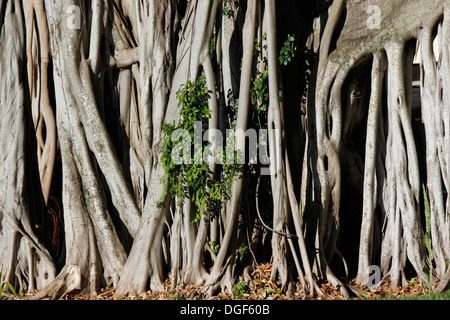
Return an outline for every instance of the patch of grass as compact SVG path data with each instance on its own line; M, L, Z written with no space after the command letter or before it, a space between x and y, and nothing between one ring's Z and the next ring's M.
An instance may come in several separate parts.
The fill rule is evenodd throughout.
M169 294L169 300L186 300L186 298L181 296L178 296L174 294Z
M392 294L380 297L377 297L370 300L450 300L450 290L449 290L442 293L438 292L434 292L428 293L421 295L399 295L395 296Z

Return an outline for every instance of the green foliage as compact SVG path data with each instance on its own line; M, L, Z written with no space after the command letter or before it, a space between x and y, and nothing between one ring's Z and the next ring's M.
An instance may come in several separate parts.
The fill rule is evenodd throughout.
M252 82L251 93L252 103L255 111L258 117L259 118L265 115L267 111L269 100L268 89L268 73L267 58L261 53L267 50L267 46L266 41L267 36L265 32L262 37L260 43L256 37L255 42L255 51L254 49L255 56L263 56L263 59L257 63L262 64L262 67L256 67L256 74ZM265 123L260 123L259 126L264 126L267 122L263 121ZM263 71L259 70L263 69Z
M430 266L425 266L423 267L423 271L426 275L427 277L426 282L422 281L422 283L423 293L425 294L432 291L432 286L433 270L432 265L430 262Z
M229 17L230 17L230 15L231 11L229 7L225 5L224 7L223 5L223 15Z
M181 296L178 296L174 294L170 294L169 292L169 300L186 300L186 298Z
M7 286L12 294L12 295L17 296L16 292L14 288L9 282L5 281L0 283L0 300L4 300L9 298L10 296L10 294L6 294L5 295L3 287ZM0 270L0 281L2 277L3 268L3 264Z
M240 4L239 3L238 1L234 1L232 5L230 2L234 0L224 0L222 10L223 15L230 19L232 19L235 14L235 9L234 11L233 6L236 7Z
M164 123L163 128L164 139L162 161L165 171L162 181L168 180L168 188L165 192L164 196L169 192L171 196L178 199L177 205L182 206L185 198L190 198L197 209L195 221L199 220L203 213L208 211L214 214L220 212L223 202L230 199L232 183L239 175L242 166L237 164L237 153L234 154L234 162L230 164L225 163L225 155L221 147L216 150L216 162L223 164L220 178L214 177L205 159L203 150L208 151L210 147L210 143L195 141L195 124L201 122L201 132L207 129L211 111L208 104L208 100L212 92L207 90L204 77L200 77L196 82L187 81L177 92L177 97L180 109L181 119L177 125ZM172 154L176 150L180 150L181 163L174 162ZM178 129L182 129L188 136L177 136ZM193 160L189 154L193 154Z
M220 248L220 245L215 242L214 240L210 240L208 243L211 249L216 253L218 253Z
M177 199L177 206L182 206L185 198L190 198L197 209L195 221L199 220L203 213L208 212L215 214L219 213L224 203L230 199L232 182L237 179L242 171L243 166L238 164L239 154L233 150L233 164L226 160L226 153L224 149L219 147L215 150L216 163L220 163L220 175L213 175L205 159L205 154L211 147L209 143L196 141L195 136L195 127L200 121L202 134L208 127L208 120L212 114L207 102L213 92L207 90L204 77L200 77L196 82L188 81L177 91L177 97L181 118L178 124L163 123L163 130L164 138L162 160L165 172L162 182L168 181L168 186L163 197L168 194ZM265 65L259 69L252 81L251 96L254 109L258 119L255 127L263 128L267 127L267 113L269 96L268 91L268 70L266 58L259 62ZM288 36L279 54L280 63L285 65L290 62L295 53L294 36ZM238 100L228 93L228 105L233 109L230 115L230 125L231 129L235 128ZM264 34L260 42L255 39L255 54L261 54L263 50L267 50L266 43L266 34ZM175 162L172 157L174 150L179 151L178 155L183 160ZM225 16L231 14L226 2L223 8ZM235 144L226 142L226 146ZM214 50L212 41L210 49ZM177 129L183 129L182 133Z
M247 254L249 250L248 246L247 245L243 245L236 253L236 260L241 263Z
M279 61L281 65L287 65L292 59L295 55L295 53L297 49L294 42L295 40L294 36L292 36L288 34L287 38L284 43L280 51L279 57Z
M246 283L241 281L237 282L233 289L234 297L235 300L240 299L246 291L248 287Z
M263 293L266 293L268 295L272 294L273 290L271 288L267 287L266 286L263 290Z
M268 70L267 59L264 57L260 63L262 63L264 67L262 73L257 67L257 71L252 83L251 95L254 108L258 116L267 113L267 110L269 101ZM294 36L288 35L279 53L279 63L286 66L292 59L295 55L297 48L295 45L295 40ZM255 55L261 55L261 53L267 49L266 41L267 35L264 33L260 42L255 38ZM263 126L265 123L261 123Z
M253 103L256 113L260 114L267 111L268 103L268 70L266 66L265 72L261 73L253 80L252 85L252 89L251 94L252 92Z
M210 42L209 52L210 56L213 56L215 52L216 48L216 32L215 28L214 28L212 36Z

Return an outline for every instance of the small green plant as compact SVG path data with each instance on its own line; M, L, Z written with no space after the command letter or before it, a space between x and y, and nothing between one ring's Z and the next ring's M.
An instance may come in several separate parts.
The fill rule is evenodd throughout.
M235 9L233 9L233 5L235 7L239 5L239 2L235 1L234 0L234 5L230 3L232 1L230 0L225 0L223 4L222 12L224 16L225 16L230 19L232 19L234 14L235 14Z
M178 296L174 294L170 294L169 292L169 300L186 300L186 298L181 296Z
M17 296L16 292L14 288L8 281L5 281L0 283L0 299L3 300L8 299L10 296L11 295L4 292L4 287L7 286L12 294L12 295ZM2 277L3 268L3 264L0 270L0 281Z
M256 113L259 114L263 112L267 112L268 102L268 68L266 67L265 71L257 76L252 83L252 92L253 102L255 109Z
M224 6L223 9L223 15L229 17L231 11L229 7L228 6Z
M264 33L259 42L258 38L255 38L254 51L255 56L260 56L263 58L257 62L261 64L261 67L257 67L255 76L252 82L251 92L252 104L260 122L262 121L260 118L267 113L268 103L269 103L268 94L268 73L267 58L261 53L267 50L267 45L266 43L267 35L268 34ZM264 126L266 121L263 123L259 123L260 127Z
M247 245L243 245L236 253L236 259L238 262L242 262L244 258L247 254L249 249Z
M431 264L430 267L425 266L423 269L423 270L427 277L426 282L424 281L421 282L422 286L424 295L425 294L430 293L432 292L432 288L433 270Z
M253 105L258 117L260 117L262 113L266 114L269 101L268 90L269 92L268 79L269 75L268 70L267 60L264 56L260 62L264 65L263 71L258 70L255 77L252 82L251 96ZM294 36L288 35L278 55L280 65L287 65L295 55L297 48L295 45L295 40ZM265 32L259 42L257 37L255 40L255 55L260 55L263 51L267 50L267 45L266 43L267 35ZM265 123L261 123L263 126Z
M263 289L263 293L267 293L265 294L270 295L273 291L271 288L267 287L266 287Z
M210 240L208 243L211 249L216 253L218 253L220 248L220 245L215 242L214 240Z
M235 300L240 299L246 291L248 287L246 283L241 281L237 282L233 289L234 297Z
M295 37L288 34L287 38L284 43L284 44L280 50L279 59L280 64L283 65L287 65L292 59L295 55L297 48L295 45Z

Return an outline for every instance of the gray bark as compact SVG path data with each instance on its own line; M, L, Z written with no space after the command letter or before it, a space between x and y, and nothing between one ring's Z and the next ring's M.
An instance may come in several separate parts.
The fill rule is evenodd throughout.
M252 263L260 261L255 249L269 244L270 259L273 263L272 280L279 280L283 289L291 287L289 282L299 277L302 287L311 295L323 293L313 278L313 272L348 294L332 263L338 261L348 274L347 261L358 261L357 282L367 284L369 265L379 262L384 278L389 276L392 287L405 283L405 269L408 260L422 281L428 279L422 269L432 263L426 255L421 192L422 180L411 117L412 42L417 40L421 58L421 100L426 143L426 193L430 206L430 232L438 291L446 288L450 278L446 265L450 255L448 214L450 205L449 189L450 115L450 50L447 42L450 34L449 8L445 0L423 2L418 0L371 1L381 9L380 29L367 28L367 1L317 1L329 14L305 12L305 23L315 23L296 37L295 42L312 50L307 62L295 56L296 64L304 63L308 73L292 76L278 62L280 35L291 31L289 22L280 21L278 13L288 5L272 0L231 1L210 0L172 1L92 0L0 0L1 31L0 36L0 150L4 156L0 161L0 263L3 267L2 278L24 292L45 288L33 298L58 297L79 290L94 294L102 285L115 286L118 295L137 294L149 289L161 291L171 271L172 288L192 284L201 285L212 294L222 289L231 292L238 277L250 278ZM205 76L211 114L207 128L225 130L229 124L225 118L228 108L237 107L236 129L245 132L255 120L271 129L267 147L274 170L263 191L262 180L252 170L258 166L246 165L243 175L233 182L230 197L217 218L207 211L198 223L193 223L197 210L188 192L181 200L166 192L169 180L160 181L166 172L161 159L164 144L163 123L177 124L181 116L176 94L182 84ZM58 180L53 180L58 147L62 159L61 188L64 219L65 261L59 273L45 243L42 225L49 200ZM296 107L287 97L282 81L300 80L308 100L301 103L303 128L296 130L288 120ZM359 242L359 253L349 258L340 248L341 226L354 217L361 217L362 225L352 237ZM252 82L267 70L267 114L259 115L252 107L260 107ZM210 178L221 179L221 167L213 160L220 136L209 131ZM344 210L343 190L355 192L362 204L361 212L350 214ZM297 145L285 133L296 131L305 137L305 144ZM232 146L245 155L247 143L241 134ZM244 245L250 248L251 259L237 259ZM439 53L432 48L435 32L440 36ZM372 69L371 81L358 71ZM255 56L255 39L262 45ZM295 3L301 10L313 6ZM212 38L216 45L210 53ZM211 249L208 241L219 246Z

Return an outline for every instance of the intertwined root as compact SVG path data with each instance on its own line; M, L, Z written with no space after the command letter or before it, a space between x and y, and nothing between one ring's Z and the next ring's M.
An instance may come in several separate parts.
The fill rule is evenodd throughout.
M304 121L305 147L288 145L286 122L292 107L285 104L277 47L276 0L250 0L242 8L229 3L232 13L225 14L224 1L187 1L186 12L180 13L179 1L141 1L7 0L0 8L3 24L0 51L0 153L5 156L0 160L0 259L4 265L2 281L7 281L29 291L46 287L35 298L58 297L78 289L93 293L101 285L116 286L118 295L143 293L146 289L161 290L168 270L172 271L172 285L201 284L212 294L221 289L232 291L236 278L238 241L245 237L250 248L260 239L256 225L242 227L242 221L262 219L242 210L242 205L252 201L245 177L234 180L231 197L215 220L207 213L197 225L192 223L195 207L187 195L183 206L175 208L176 199L166 193L168 180L161 182L165 172L161 159L163 123L176 123L180 117L176 92L181 85L203 74L211 91L209 129L219 129L229 91L238 99L236 130L247 130L252 114L252 82L256 73L267 66L267 126L271 131L267 151L278 162L270 179L270 217L274 224L263 231L271 234L272 279L279 279L284 290L298 276L305 291L322 294L312 275L314 271L348 294L330 264L336 258L347 269L345 258L339 249L342 222L349 216L342 203L344 187L362 188L362 223L360 233L357 282L368 283L370 266L378 263L384 276L390 276L392 287L402 283L408 260L422 280L427 280L423 267L432 263L427 258L420 210L423 185L429 200L429 224L435 273L443 290L450 279L447 262L450 258L449 197L442 192L449 190L450 116L450 54L447 41L450 37L450 11L444 0L434 0L425 13L419 0L372 1L384 8L382 29L369 29L364 18L367 9L364 1L333 1L322 33L316 22L309 47L318 56L310 71ZM29 211L25 187L27 125L26 107L28 99L36 141L38 170L44 203L48 200L52 179L57 137L62 152L66 264L57 276L53 261L34 233L39 226ZM421 100L427 147L426 182L422 181L411 122L411 67L416 39L421 56ZM67 8L81 3L87 23L73 30L66 22ZM357 150L352 141L355 128L366 121L364 151ZM231 55L234 32L241 32L242 57ZM112 140L106 119L115 118L112 122L120 127L119 142ZM234 149L245 153L245 136L235 140ZM301 186L297 186L292 171L302 165ZM216 37L217 58L210 57L213 33ZM437 56L432 45L436 32L441 40ZM300 150L303 156L301 165L289 157ZM257 57L255 53L255 38L264 43ZM362 65L371 69L371 76L361 76ZM218 167L210 164L211 177L218 177ZM212 250L208 239L221 243ZM217 137L209 136L214 150ZM417 19L410 22L411 11ZM27 68L22 72L26 54ZM55 106L50 105L54 94Z
M331 64L322 64L326 71L318 75L323 75L316 100L318 160L317 173L322 179L320 183L323 211L326 219L327 209L340 198L334 198L333 188L339 180L339 160L330 156L330 150L340 152L342 133L344 139L353 122L359 122L357 109L346 109L347 120L338 118L343 112L341 104L341 94L334 89L341 89L343 79L338 76L366 60L372 61L372 78L370 90L366 140L362 220L357 281L363 284L367 283L371 264L380 264L384 277L389 275L393 287L405 282L404 271L407 259L422 280L426 280L424 269L429 263L425 251L424 228L421 224L420 210L421 196L421 179L411 117L412 97L411 93L412 65L415 51L410 37L391 39L385 37L387 30L394 35L402 23L400 19L398 24L375 31L369 36L371 41L358 46L349 39L351 32L347 33L344 25L340 49L350 55L342 55L339 48L330 56ZM441 2L429 16L423 16L415 30L413 26L408 26L416 39L421 57L421 94L422 116L425 128L427 152L426 164L427 170L425 191L430 198L430 219L434 261L437 273L441 279L447 258L448 224L445 213L448 209L448 199L445 205L444 192L449 189L446 183L448 175L448 103L448 95L444 87L448 84L448 46L442 43L438 48L439 53L433 52L434 29L441 38L448 30L448 9ZM380 261L373 260L380 248L375 245L375 239L382 239ZM375 222L378 218L383 224L383 229L375 228ZM348 15L348 29L353 29L350 21L357 18ZM409 6L399 4L404 14ZM444 288L448 280L446 276L440 288ZM347 122L342 131L340 125L342 121ZM377 46L376 53L371 53L373 45ZM387 100L382 99L384 90ZM418 4L411 4L411 10Z

